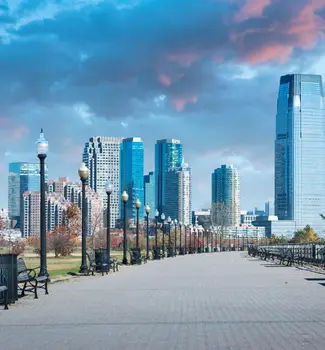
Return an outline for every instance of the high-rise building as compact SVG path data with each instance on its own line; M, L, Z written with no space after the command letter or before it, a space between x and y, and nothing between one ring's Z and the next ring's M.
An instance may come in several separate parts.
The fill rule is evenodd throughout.
M40 167L39 163L18 162L14 162L9 164L8 189L8 212L10 220L16 221L16 227L20 227L21 217L22 213L21 211L23 198L22 197L23 193L27 191L39 191L40 185ZM47 166L45 170L45 177L47 181Z
M121 148L120 159L120 199L123 191L127 191L129 198L126 204L126 214L128 219L136 220L136 208L135 204L138 198L141 203L141 206L139 210L139 217L141 221L144 216L144 155L143 142L140 137L123 138L120 148ZM123 207L120 203L120 217L123 218Z
M320 75L290 74L281 77L277 105L275 152L275 214L279 220L291 221L294 229L310 225L319 232L323 232L325 228L325 221L321 219L320 214L325 212L325 109L322 79Z
M225 226L238 226L240 223L240 180L238 171L232 166L223 165L219 168L214 170L212 174L212 206L211 210L213 224Z
M166 174L166 192L174 195L170 195L166 196L165 207L164 212L167 218L169 215L172 219L176 219L181 222L187 225L191 223L191 168L185 163L178 168L170 169Z
M144 176L144 205L149 205L150 209L149 218L153 218L155 214L155 181L154 172L149 172L148 174Z
M155 208L161 213L166 211L166 201L171 201L171 199L174 195L174 193L167 190L167 184L166 177L168 172L176 168L178 168L182 165L183 155L183 149L182 145L179 140L171 139L165 139L161 140L158 140L155 146L155 193L156 191L155 200Z
M108 179L110 180L114 188L111 197L111 227L115 227L116 222L119 218L120 188L120 150L121 138L111 137L98 137L91 137L88 142L86 142L83 155L83 160L88 168L89 170L89 186L99 194L103 202L103 208L107 209L107 195L105 189L105 185Z

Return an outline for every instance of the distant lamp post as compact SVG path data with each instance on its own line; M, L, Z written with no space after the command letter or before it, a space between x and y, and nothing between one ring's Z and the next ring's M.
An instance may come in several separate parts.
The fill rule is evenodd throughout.
M37 145L37 151L38 157L40 161L40 246L41 250L40 259L40 269L39 276L48 276L47 267L47 257L46 252L47 248L46 235L46 214L45 191L45 160L47 156L48 148L48 141L45 139L43 129L41 129L40 136L36 143Z
M139 199L137 199L135 204L136 208L136 247L138 250L139 246L139 210L141 206L141 203Z
M182 250L182 222L179 222L179 254L181 254Z
M86 163L81 163L81 165L78 171L79 176L82 183L82 259L80 269L80 273L87 273L88 270L86 258L86 246L87 224L87 218L86 197L85 192L87 181L88 181L89 171L85 164Z
M155 225L155 248L159 247L158 246L158 224L159 216L159 212L160 211L156 210L155 215L156 222Z
M162 255L164 259L165 256L165 214L163 213L161 214L162 226Z
M148 261L149 259L149 220L150 206L147 204L145 208L146 216L147 233L146 238L146 257Z
M127 240L126 227L127 223L126 212L126 205L129 197L126 191L125 190L122 194L123 208L123 258L122 262L125 266L126 265L128 264L127 257Z
M176 257L177 253L177 226L178 222L176 218L174 220L175 231L174 234L174 254Z
M107 227L106 236L107 234L106 240L107 260L108 266L108 270L110 270L110 228L111 224L110 215L111 217L110 208L110 197L112 193L114 188L112 183L111 183L109 179L106 183L105 188L105 189L107 196Z
M168 224L168 251L169 253L168 254L170 258L171 250L171 226L172 220L170 216L169 216L167 220Z
M190 237L189 246L189 253L192 254L192 225L189 225L189 232L190 236L189 239Z

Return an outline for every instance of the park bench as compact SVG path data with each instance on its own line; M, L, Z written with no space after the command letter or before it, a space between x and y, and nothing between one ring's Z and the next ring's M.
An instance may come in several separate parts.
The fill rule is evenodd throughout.
M116 259L110 259L110 267L107 262L102 260L97 260L96 262L96 258L95 251L89 251L86 253L88 260L88 275L91 273L93 276L95 272L101 272L103 276L105 272L107 275L110 268L111 266L113 270L113 272L119 271L118 270L118 264Z
M4 302L4 309L7 310L8 308L8 288L6 284L6 279L4 275L0 269L0 295L2 295Z
M34 268L27 268L25 262L23 258L19 258L17 261L17 280L18 288L21 292L20 297L23 297L25 294L25 292L30 292L34 293L34 298L38 300L37 288L45 289L45 294L48 294L48 280L49 280L48 276L38 276L37 271L40 267ZM19 286L23 283L23 287Z
M146 256L142 255L141 256L141 252L140 248L131 248L130 251L130 261L131 265L139 264L146 263L147 261Z
M175 255L174 248L170 247L168 247L167 250L167 257L174 257Z

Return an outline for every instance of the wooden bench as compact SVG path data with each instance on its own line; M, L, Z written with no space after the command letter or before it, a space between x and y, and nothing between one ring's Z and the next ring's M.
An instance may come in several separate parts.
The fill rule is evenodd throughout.
M17 261L17 281L18 287L21 292L20 297L23 297L25 294L25 292L34 292L34 298L38 300L37 288L45 289L45 294L48 295L48 280L49 280L48 276L38 276L37 271L40 267L34 268L27 268L25 262L23 258L19 258ZM23 284L23 287L20 287L20 284Z
M8 291L7 282L5 277L1 271L0 269L0 294L4 295L3 296L4 302L4 309L7 310L8 308Z

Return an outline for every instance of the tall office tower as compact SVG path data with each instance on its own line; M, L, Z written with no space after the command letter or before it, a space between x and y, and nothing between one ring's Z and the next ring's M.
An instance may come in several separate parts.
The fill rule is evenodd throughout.
M122 140L121 146L120 161L121 164L120 169L120 198L124 190L128 193L129 197L127 204L126 203L127 218L130 219L136 220L136 209L135 202L139 199L141 203L141 206L139 210L139 218L142 220L144 216L144 184L143 180L144 176L144 155L143 142L140 137L130 137ZM120 217L123 218L123 205L120 203Z
M39 163L18 162L9 163L8 190L8 211L10 220L13 220L17 222L16 227L20 227L21 218L22 198L23 193L27 191L39 191L40 185L40 167ZM45 169L46 182L47 180L47 166Z
M155 181L154 172L149 172L148 174L144 176L144 205L149 205L150 209L149 217L154 219L155 213Z
M171 139L164 139L162 140L158 140L155 146L155 209L159 209L158 210L160 214L166 211L166 200L171 200L174 194L166 189L166 174L171 170L178 168L182 165L183 155L183 149L182 145L179 140Z
M120 188L120 150L121 138L111 137L91 137L88 142L86 142L83 155L83 160L89 169L89 186L99 194L103 202L103 208L107 209L107 197L105 189L105 185L108 179L110 180L113 185L114 189L111 195L111 227L115 227L116 222L119 218Z
M236 226L240 225L240 180L238 171L232 166L222 165L221 168L215 169L212 175L212 220L215 225Z
M297 228L309 224L320 232L325 230L325 221L321 219L320 214L325 212L325 110L322 80L320 75L290 74L281 77L277 105L275 152L275 215L281 220L291 220Z
M166 192L171 195L166 196L165 208L165 212L166 217L170 216L172 219L176 219L186 225L190 224L192 220L191 197L192 192L191 189L191 169L185 162L178 168L172 169L166 173Z

